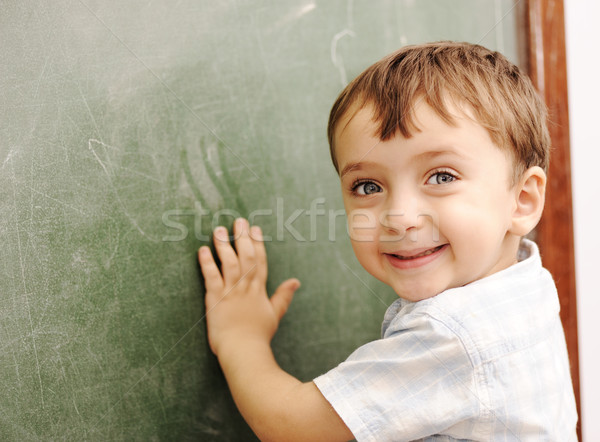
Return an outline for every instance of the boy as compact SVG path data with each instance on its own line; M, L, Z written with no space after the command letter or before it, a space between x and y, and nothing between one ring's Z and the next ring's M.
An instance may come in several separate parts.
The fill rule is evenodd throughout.
M536 244L523 238L539 222L544 204L549 145L545 109L528 79L501 55L474 44L444 42L403 48L367 69L342 92L331 112L328 132L332 159L340 177L351 242L358 260L372 275L391 286L400 297L386 310L381 339L358 348L344 363L312 381L304 384L278 368L269 344L300 282L287 279L270 299L266 293L267 264L260 229L239 218L234 225L236 251L230 246L225 228L215 229L215 247L222 264L220 272L207 246L200 248L199 258L206 285L207 328L211 349L218 358L239 410L261 440L357 440L361 441L438 440L575 440L576 413L557 295L552 278L542 266Z

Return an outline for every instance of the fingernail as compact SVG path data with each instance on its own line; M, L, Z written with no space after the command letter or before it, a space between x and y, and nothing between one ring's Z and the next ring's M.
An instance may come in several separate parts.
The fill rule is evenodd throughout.
M222 226L220 226L216 228L214 232L215 235L218 239L223 240L227 239L228 233L226 228Z
M258 226L252 226L250 231L253 239L258 240L262 239L262 231L260 227Z
M209 248L207 246L203 246L200 248L200 252L201 256L207 257L210 253Z

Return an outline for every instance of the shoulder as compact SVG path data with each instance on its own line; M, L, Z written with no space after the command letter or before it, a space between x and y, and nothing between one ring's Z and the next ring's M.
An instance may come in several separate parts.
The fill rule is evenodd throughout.
M426 353L439 353L447 350L453 354L454 358L461 357L465 363L474 364L471 360L473 343L470 337L470 331L466 329L461 317L452 311L448 312L438 296L430 299L417 302L411 302L399 300L388 309L382 328L382 346L390 347L392 351L397 348L405 349L409 347L416 352L420 350Z
M337 367L315 379L315 383L355 435L358 440L397 440L400 434L402 439L411 440L440 432L459 423L477 420L481 412L477 385L471 360L459 336L443 323L424 312L422 305L415 308L401 309L393 318L382 339L366 344L358 349Z

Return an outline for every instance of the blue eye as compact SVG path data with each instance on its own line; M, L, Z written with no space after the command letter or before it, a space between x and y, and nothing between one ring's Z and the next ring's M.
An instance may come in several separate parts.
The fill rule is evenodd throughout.
M353 192L359 195L369 195L380 192L382 191L381 187L376 184L372 182L362 182L364 183L359 183L354 186L353 187Z
M455 176L447 172L439 172L432 174L427 181L427 184L447 184L456 180Z

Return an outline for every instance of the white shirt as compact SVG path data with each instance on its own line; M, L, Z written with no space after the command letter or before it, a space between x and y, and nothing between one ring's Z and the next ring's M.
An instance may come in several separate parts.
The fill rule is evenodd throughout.
M576 441L577 417L564 334L559 316L559 302L552 276L542 266L537 247L532 241L523 240L526 259L504 270L460 288L449 289L434 297L416 303L398 299L387 309L382 328L382 338L359 348L342 364L313 381L359 441L454 440L458 439L492 441Z

